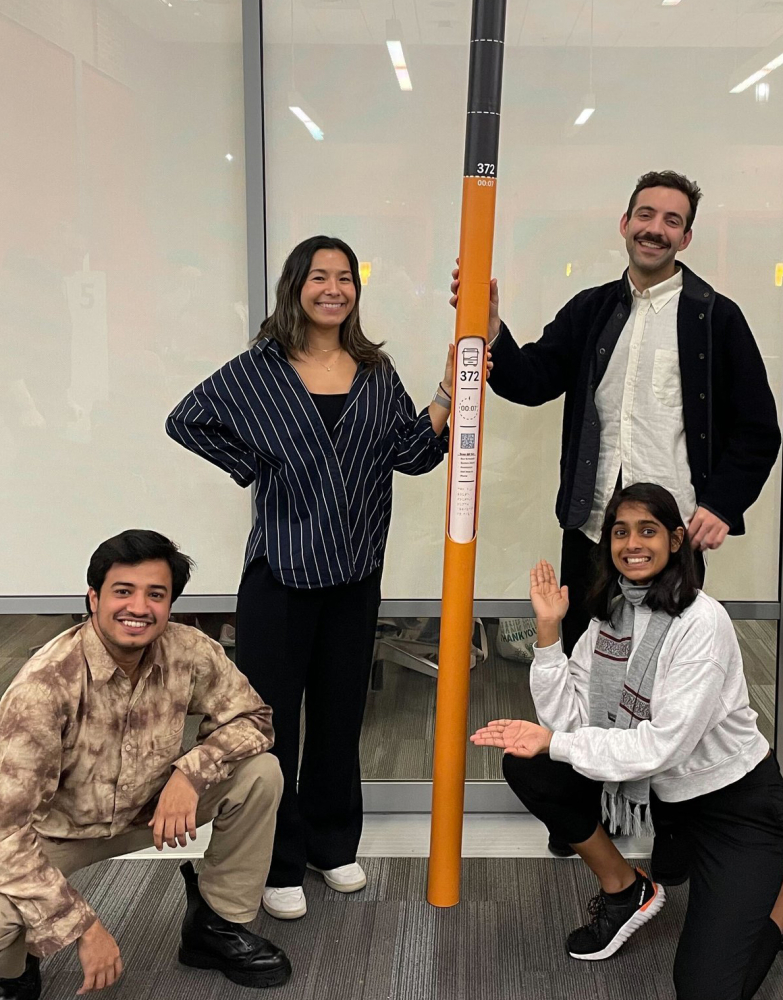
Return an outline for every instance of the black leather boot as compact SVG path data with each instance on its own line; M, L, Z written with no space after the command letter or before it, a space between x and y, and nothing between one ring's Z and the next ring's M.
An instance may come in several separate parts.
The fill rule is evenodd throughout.
M226 920L213 911L202 897L198 885L198 877L190 861L179 867L186 884L187 909L182 927L179 960L184 965L196 968L218 970L233 982L246 987L262 988L286 983L291 974L291 965L285 953L267 940L249 931L244 925Z
M12 979L0 978L0 997L4 1000L38 1000L41 994L40 962L38 958L28 954L24 973L19 977Z

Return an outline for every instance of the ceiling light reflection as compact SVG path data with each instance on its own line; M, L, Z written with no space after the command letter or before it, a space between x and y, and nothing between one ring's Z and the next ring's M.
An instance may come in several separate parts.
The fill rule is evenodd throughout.
M320 141L324 140L324 133L309 117L300 107L290 105L289 109L305 126L315 140Z
M401 91L412 91L412 84L407 67L401 41L399 40L387 40L386 44Z

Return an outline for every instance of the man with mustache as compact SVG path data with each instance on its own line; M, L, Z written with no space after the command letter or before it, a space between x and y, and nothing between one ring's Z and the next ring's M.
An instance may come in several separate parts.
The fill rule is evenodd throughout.
M171 607L190 577L192 562L171 541L154 531L128 530L100 544L87 571L89 620L57 636L27 662L0 701L0 998L36 1000L42 991L38 960L75 942L85 977L79 995L112 985L123 971L119 947L87 901L66 880L81 867L151 846L184 847L199 825L212 821L212 834L199 877L188 862L181 867L188 899L178 958L185 965L220 971L235 983L257 988L285 983L292 969L282 950L242 926L257 914L270 861L282 778L276 757L265 752L273 745L272 713L217 644L196 629L169 622ZM184 754L181 744L186 715L202 715L197 745Z
M588 624L584 600L603 515L616 486L645 481L659 483L675 495L703 572L703 550L719 548L728 534L744 534L744 512L756 500L774 464L781 443L775 405L760 352L740 309L675 258L691 244L696 209L702 194L696 183L673 171L647 172L639 180L619 224L629 257L629 267L618 281L579 292L545 329L540 340L519 347L499 317L497 282L492 280L489 330L494 366L489 384L500 397L534 407L565 394L560 486L555 509L563 530L561 582L569 587L570 610L563 624L563 646L567 656ZM453 272L451 305L456 305L460 271Z
M696 183L673 171L645 173L638 181L619 226L629 255L629 267L619 280L580 292L560 310L538 341L519 347L499 317L497 283L492 280L489 330L494 366L489 384L497 394L513 402L534 406L565 395L557 515L562 528L561 583L568 587L570 607L561 629L566 656L590 623L585 605L604 514L615 488L638 482L658 483L676 498L703 576L703 551L720 547L728 534L744 534L744 513L758 497L778 454L780 438L775 404L759 349L739 307L675 259L693 240L692 228L701 193ZM664 838L656 838L657 880L669 885L684 880L681 866L662 862ZM457 304L459 269L453 271L452 304ZM568 845L550 845L557 854L573 854Z

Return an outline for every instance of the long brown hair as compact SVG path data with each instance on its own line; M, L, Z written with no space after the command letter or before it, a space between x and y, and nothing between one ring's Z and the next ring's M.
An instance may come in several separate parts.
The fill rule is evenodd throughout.
M258 335L252 343L257 343L266 336L280 343L288 355L304 352L307 347L306 333L309 320L301 304L301 292L311 268L313 256L318 250L336 250L342 252L348 260L356 295L354 306L340 328L340 342L343 349L357 362L372 366L390 364L390 357L381 349L384 344L375 344L368 339L361 326L359 312L361 289L358 260L353 250L343 240L318 234L298 244L287 257L276 287L276 303L273 312L263 321Z

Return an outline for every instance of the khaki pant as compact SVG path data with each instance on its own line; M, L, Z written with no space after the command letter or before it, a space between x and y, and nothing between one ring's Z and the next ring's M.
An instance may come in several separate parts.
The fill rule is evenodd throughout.
M200 890L209 907L229 921L243 923L253 921L259 908L272 853L277 808L282 791L283 781L277 758L266 752L235 764L229 778L204 791L199 800L197 815L198 826L212 821L212 835L199 876ZM95 863L152 846L152 829L143 827L127 831L113 838L53 842L41 837L40 843L49 861L67 877L77 870ZM14 978L23 974L26 956L23 921L18 910L8 897L0 894L0 978Z

